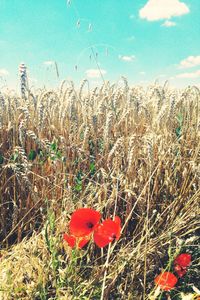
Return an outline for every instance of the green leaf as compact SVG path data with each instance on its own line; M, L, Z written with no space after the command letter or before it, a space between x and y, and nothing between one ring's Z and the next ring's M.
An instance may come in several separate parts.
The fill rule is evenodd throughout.
M74 189L76 192L80 192L82 189L82 183L77 183L74 188Z
M181 126L183 122L183 115L180 113L179 113L176 118L177 118L178 121Z
M182 133L181 126L180 126L176 128L175 132L178 139L181 137Z
M0 164L3 164L4 160L4 158L2 154L0 152Z
M53 162L54 161L56 160L56 157L53 155L51 155L50 158Z
M90 174L93 175L94 175L96 171L95 164L94 162L91 162L90 165L89 169L90 167Z
M78 171L77 177L76 178L76 182L78 180L79 181L80 180L81 182L83 174L82 171Z
M50 147L52 151L55 151L53 152L57 151L57 149L58 147L56 142L53 142Z
M11 155L11 161L12 159L15 163L17 161L19 154L20 153L16 152L15 153Z
M28 159L32 161L36 158L37 154L36 151L31 149L28 156Z
M61 159L62 155L61 151L59 150L58 149L56 155L58 159Z

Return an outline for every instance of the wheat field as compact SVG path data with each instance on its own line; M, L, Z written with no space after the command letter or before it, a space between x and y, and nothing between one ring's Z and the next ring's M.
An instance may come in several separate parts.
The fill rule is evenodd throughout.
M101 87L92 89L85 79L77 89L72 82L63 81L59 88L54 90L41 89L32 91L23 87L21 97L12 91L0 94L0 237L1 241L0 258L0 300L25 299L95 300L102 299L136 300L145 299L197 299L200 286L199 258L200 206L200 90L196 87L189 87L183 90L171 88L166 81L163 87L155 83L145 88L141 86L130 87L126 78L122 78L115 84L106 81ZM116 214L122 219L122 230L120 239L106 248L100 249L91 243L81 250L72 250L63 240L63 234L67 229L71 214L79 207L89 207L100 211L104 219ZM172 270L172 259L180 252L189 252L192 256L192 263L187 275L180 279L175 289L170 292L162 292L156 297L154 279L163 269ZM182 298L188 294L192 298Z

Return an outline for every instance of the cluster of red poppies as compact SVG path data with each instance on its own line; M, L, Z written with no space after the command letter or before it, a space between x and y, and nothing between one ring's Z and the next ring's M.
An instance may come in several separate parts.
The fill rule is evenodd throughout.
M121 229L121 222L120 217L116 216L113 220L109 218L100 223L101 215L98 211L88 208L82 208L77 210L72 214L69 226L69 234L65 233L63 236L63 238L68 244L71 248L77 247L82 248L89 242L92 237L95 243L98 247L102 248L106 246L113 241L120 239Z
M72 215L69 224L69 234L65 233L63 236L64 241L66 241L71 248L77 247L82 248L93 238L94 242L98 247L102 248L106 246L113 241L120 239L121 229L121 221L119 217L115 216L113 220L109 218L100 223L101 215L98 211L88 208L82 208L76 210ZM155 284L165 291L171 290L176 284L178 280L178 276L180 278L186 274L189 266L191 262L191 254L183 253L176 257L173 264L174 270L177 275L177 277L171 272L164 272L158 275L155 279Z
M169 272L164 272L157 276L154 281L155 281L155 284L165 291L169 291L169 290L173 289L176 284L178 280L178 279L173 273ZM183 254L178 255L174 261L174 266L173 264L174 270L178 276L180 278L187 273L187 270L191 263L191 255L186 253L181 253Z

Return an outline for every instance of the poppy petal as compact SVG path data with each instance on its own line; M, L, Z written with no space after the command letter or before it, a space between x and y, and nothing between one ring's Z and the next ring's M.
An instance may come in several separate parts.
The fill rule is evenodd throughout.
M182 266L180 267L184 268L188 267L191 263L191 255L186 253L181 253L183 254L178 255L174 261L174 264L177 265Z
M177 272L181 271L182 269L180 265L175 265L174 267L174 271Z
M68 244L71 248L74 248L76 245L78 241L78 248L82 248L89 242L90 238L90 236L85 237L81 238L77 238L71 235L65 234L64 233L63 238Z
M179 265L178 264L174 266L174 270L178 275L180 278L184 276L187 272L187 268L183 268Z
M183 277L187 272L187 270L186 269L182 269L178 271L176 271L176 272L179 278Z
M117 225L118 224L119 227L121 227L121 219L117 216L115 216L114 221Z
M113 239L109 240L111 239L109 237L104 235L101 233L101 229L97 229L94 233L94 241L95 243L98 247L102 248L106 246L111 242L112 242Z
M162 290L167 291L171 290L176 284L178 280L176 276L173 273L169 272L166 272L159 274L155 279L154 281L156 285L158 285Z
M81 237L86 236L93 232L99 223L101 216L102 215L98 212L92 209L88 208L80 208L82 209L78 209L72 214L69 226L71 234L77 237Z
M76 244L76 238L73 236L69 235L65 233L63 236L63 238L68 244L71 248L74 248Z
M115 239L117 240L120 238L121 230L121 221L119 217L115 217L114 221L110 219L107 219L100 224L97 228L94 233L94 241L97 246L101 248L106 246Z
M85 238L80 238L78 245L78 248L82 248L89 242L90 238L87 238L83 237Z

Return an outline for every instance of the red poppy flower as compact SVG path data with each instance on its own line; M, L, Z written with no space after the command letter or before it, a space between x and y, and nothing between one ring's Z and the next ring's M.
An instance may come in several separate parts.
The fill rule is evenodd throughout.
M184 276L187 272L187 269L180 268L182 267L178 265L175 265L174 268L174 270L180 278Z
M156 285L158 285L162 290L167 291L171 290L176 284L178 280L175 275L170 272L165 272L163 273L162 273L156 277L154 281Z
M88 208L80 208L82 209L78 209L72 214L69 226L70 230L70 233L76 237L83 237L88 235L92 233L95 229L99 223L101 216L102 215L98 212L92 209Z
M66 234L65 235L64 233L63 238L68 244L71 248L73 248L77 245L78 248L82 248L89 242L90 238L90 236L87 237L77 238L74 236Z
M179 255L179 257L178 255L174 261L174 265L178 265L182 267L183 268L187 268L191 263L191 255L186 253L183 253Z
M121 222L120 218L116 216L114 219L115 220L108 219L102 222L95 231L94 234L94 241L97 246L101 248L106 246L115 239L117 240L120 238L121 228Z
M183 276L187 273L187 267L190 265L191 261L191 255L186 253L184 253L177 256L177 257L174 261L174 269L176 273L177 273L180 278Z

